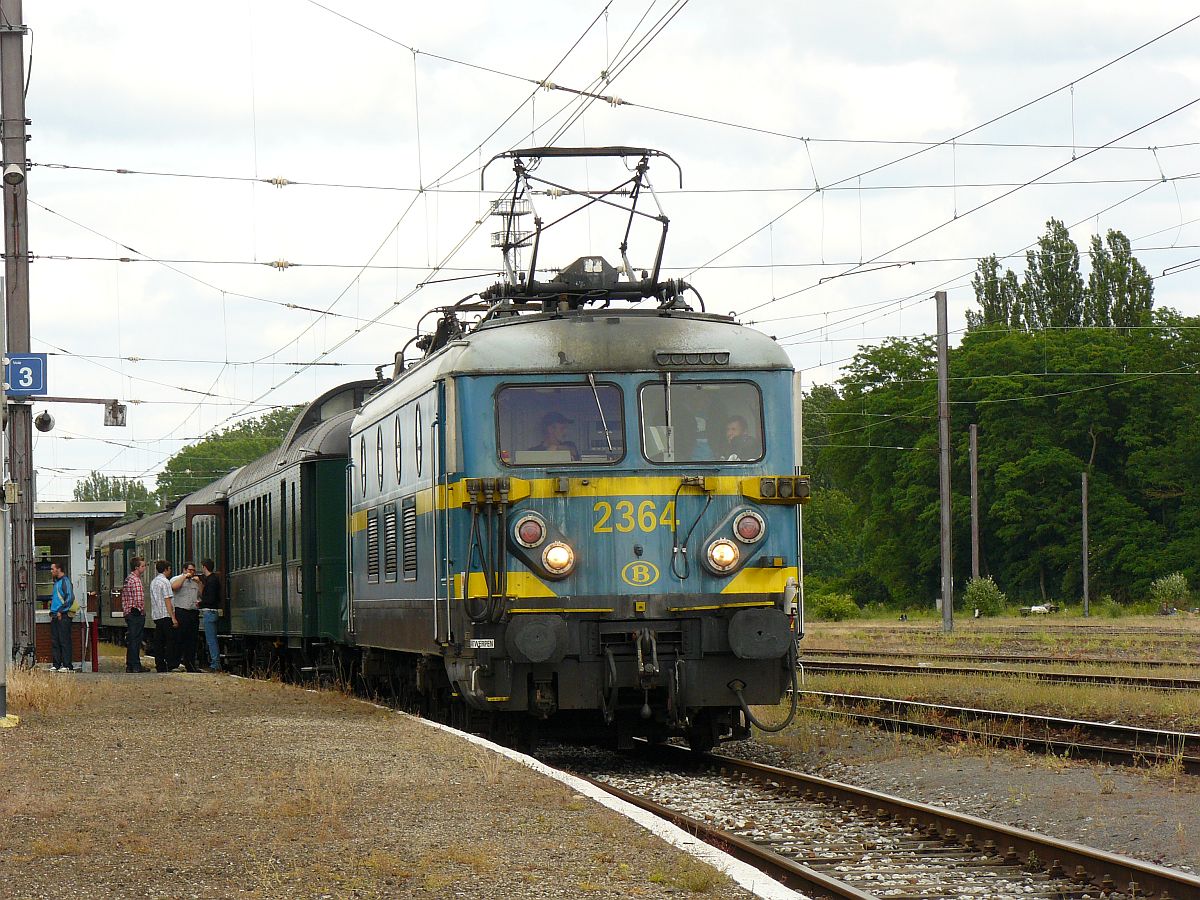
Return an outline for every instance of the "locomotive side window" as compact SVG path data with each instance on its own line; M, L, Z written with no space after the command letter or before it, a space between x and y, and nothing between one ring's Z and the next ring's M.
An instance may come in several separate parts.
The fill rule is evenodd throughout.
M501 388L496 395L498 450L502 463L515 466L532 465L607 464L621 460L625 452L625 432L621 391L616 385L605 383L586 384L510 386Z
M384 438L382 425L377 426L377 452L376 456L377 470L377 479L380 492L383 492L384 480Z
M365 498L367 491L366 451L365 433L360 439L359 468L361 480L361 488L362 496Z
M401 483L402 467L402 435L401 418L398 412L394 418L395 446L395 472L397 485Z
M761 395L757 386L749 382L719 382L675 381L669 386L663 381L643 385L640 392L643 451L647 460L654 463L730 462L735 463L757 461L763 457L764 451Z

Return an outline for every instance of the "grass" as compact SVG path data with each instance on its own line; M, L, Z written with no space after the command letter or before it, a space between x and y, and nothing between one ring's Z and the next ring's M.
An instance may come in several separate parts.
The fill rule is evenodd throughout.
M9 712L20 715L59 712L76 708L88 697L89 701L107 694L107 683L91 679L85 674L62 674L39 669L16 669L8 671L7 684L7 701Z
M1123 724L1182 731L1200 731L1200 707L1189 691L1157 691L1144 688L1109 685L1051 684L1031 678L1013 678L985 675L892 675L867 673L842 675L810 675L806 680L806 689L867 695L959 706L969 706L1098 721L1117 721ZM802 699L802 703L813 705L819 701Z
M895 618L856 621L849 623L809 623L803 646L821 649L1004 653L1065 656L1088 655L1111 657L1128 656L1133 664L1140 658L1167 659L1195 663L1200 647L1200 618L1183 616L1166 619L1156 616L1134 617L1114 621L1054 615L1047 618L999 617L980 620L958 619L952 634L942 634L936 627L941 620L897 622ZM1162 629L1189 632L1185 635L1163 635ZM1118 634L1106 633L1112 628L1122 629Z

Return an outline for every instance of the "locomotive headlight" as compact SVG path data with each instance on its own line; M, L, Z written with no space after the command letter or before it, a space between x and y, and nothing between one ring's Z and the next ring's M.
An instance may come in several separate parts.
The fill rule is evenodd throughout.
M791 498L793 495L793 483L791 479L784 478L779 480L778 491L778 496L782 499Z
M526 548L534 548L541 545L546 536L546 528L544 523L538 516L528 515L519 519L515 524L513 533L517 542Z
M737 564L740 557L740 552L735 544L731 540L723 538L715 541L709 545L707 552L709 562L716 571L723 573L732 570Z
M761 539L765 531L765 523L761 516L751 511L747 511L738 516L734 523L734 533L737 539L745 543L754 543Z
M550 573L557 575L565 575L571 571L575 563L575 553L569 545L560 541L555 541L548 545L542 552L542 563Z

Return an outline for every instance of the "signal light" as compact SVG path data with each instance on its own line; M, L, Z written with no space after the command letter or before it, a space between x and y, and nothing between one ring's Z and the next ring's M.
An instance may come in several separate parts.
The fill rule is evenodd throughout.
M575 555L573 549L568 545L558 540L548 545L542 553L542 563L551 574L563 576L569 573L575 564Z
M776 480L769 478L765 478L760 480L760 493L763 498L770 499L775 497L776 493Z
M715 541L709 545L707 552L709 564L719 573L726 573L733 569L737 564L740 558L740 552L737 547L732 541L723 538Z
M756 543L763 535L765 531L765 522L758 514L751 512L745 512L737 518L734 525L734 532L736 537L744 543Z
M522 518L515 524L514 535L518 543L525 547L531 548L539 546L544 540L546 536L546 526L540 518L531 515Z

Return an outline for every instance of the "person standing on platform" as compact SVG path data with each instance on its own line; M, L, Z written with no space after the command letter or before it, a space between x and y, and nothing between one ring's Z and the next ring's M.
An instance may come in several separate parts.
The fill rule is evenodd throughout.
M171 580L174 608L178 622L177 637L177 654L188 672L199 672L196 660L199 630L199 615L198 608L200 589L200 581L194 563L184 562L182 573Z
M168 561L159 559L155 564L157 573L150 586L151 598L151 615L156 625L154 643L154 652L156 671L162 673L171 671L179 664L176 633L179 625L173 603L173 592L170 581L171 566Z
M58 563L51 563L51 573L54 580L52 591L52 598L49 611L52 643L52 671L74 672L72 638L74 593L70 581Z
M123 614L127 629L127 648L126 673L142 673L150 671L142 666L140 652L145 622L145 598L142 577L145 567L145 561L139 557L133 557L130 561L130 572L120 592Z
M209 669L213 672L221 672L220 653L217 632L218 619L223 609L223 593L221 580L214 570L215 562L211 559L202 559L201 564L203 579L199 606L203 619L203 624L210 660Z

